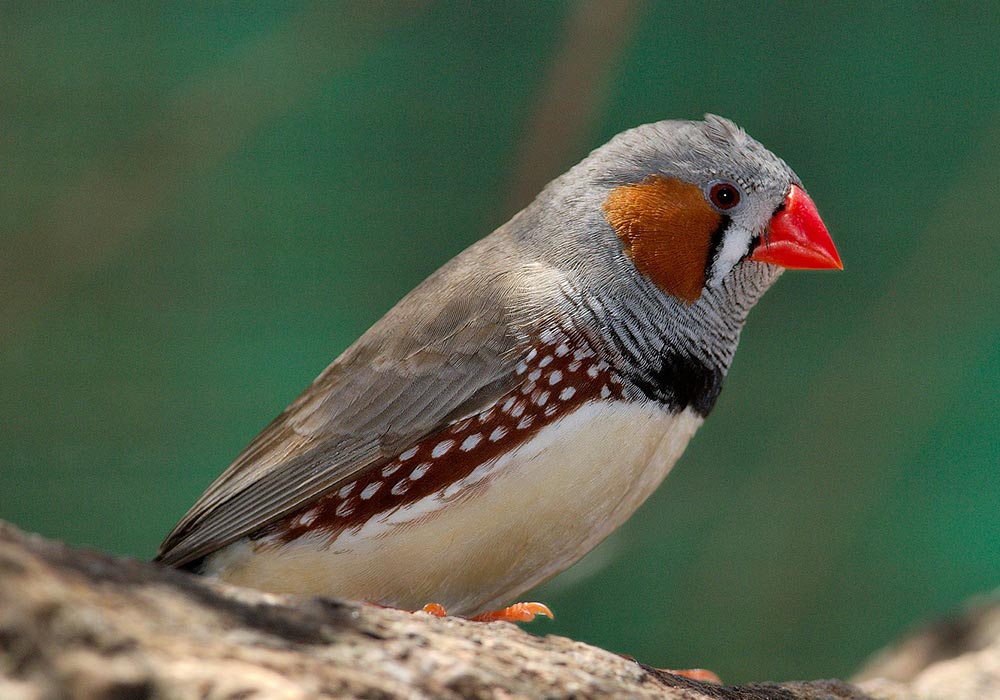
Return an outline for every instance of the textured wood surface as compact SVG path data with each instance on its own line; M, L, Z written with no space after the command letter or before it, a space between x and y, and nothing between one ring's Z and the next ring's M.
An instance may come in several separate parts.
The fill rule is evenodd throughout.
M507 623L480 624L453 618L442 619L338 601L277 596L227 586L157 566L69 548L0 523L0 698L11 700L54 698L316 698L339 697L392 698L719 698L986 698L1000 686L1000 634L995 623L972 632L974 620L963 623L961 639L951 634L951 646L918 644L931 667L871 677L857 686L840 680L720 687L683 679L586 644L555 636L537 637ZM996 621L995 612L974 618Z

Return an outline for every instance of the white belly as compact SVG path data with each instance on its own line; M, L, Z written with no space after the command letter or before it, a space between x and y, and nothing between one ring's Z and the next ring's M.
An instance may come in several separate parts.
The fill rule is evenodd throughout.
M468 614L508 605L517 596L573 564L622 524L661 483L703 419L690 410L673 416L654 403L591 402L538 432L531 440L477 471L469 480L479 479L475 487L461 498L454 493L435 494L335 538L305 537L280 546L242 540L209 557L205 571L235 584L279 592L346 597L413 610L435 601L454 614Z

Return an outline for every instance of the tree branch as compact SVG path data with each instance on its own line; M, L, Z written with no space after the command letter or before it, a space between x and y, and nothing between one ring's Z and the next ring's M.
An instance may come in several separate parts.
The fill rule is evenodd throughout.
M0 523L0 698L315 698L338 697L393 698L592 698L607 697L713 699L896 698L918 685L921 674L908 681L874 679L857 686L842 681L716 686L680 678L595 647L554 636L536 637L506 623L480 624L453 618L443 619L328 599L305 599L241 589L145 563L70 548ZM989 645L972 654L989 654L994 663L992 683L1000 676L1000 632L996 631Z

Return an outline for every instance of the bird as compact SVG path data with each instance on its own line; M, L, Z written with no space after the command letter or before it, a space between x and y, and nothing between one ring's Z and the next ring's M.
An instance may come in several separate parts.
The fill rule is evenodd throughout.
M749 311L785 269L843 269L842 261L812 199L791 167L728 119L709 114L702 120L663 120L623 131L545 187L529 206L432 273L332 362L299 397L261 432L211 485L163 541L155 560L235 584L280 593L342 597L390 607L486 619L520 620L551 613L542 603L508 603L573 564L625 522L663 481L717 401Z

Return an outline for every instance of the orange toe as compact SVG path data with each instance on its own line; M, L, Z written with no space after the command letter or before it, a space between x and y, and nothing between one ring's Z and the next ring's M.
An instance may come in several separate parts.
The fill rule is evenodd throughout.
M672 670L669 669L665 671L671 674L688 678L694 680L722 685L722 681L720 677L712 671L704 669L694 669Z
M435 603L427 603L422 609L422 611L437 617L445 617L447 614L446 609L442 605Z
M534 602L515 603L515 604L500 610L484 612L469 618L473 621L484 622L501 621L514 622L530 622L538 615L544 615L554 620L554 615L545 604Z

